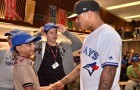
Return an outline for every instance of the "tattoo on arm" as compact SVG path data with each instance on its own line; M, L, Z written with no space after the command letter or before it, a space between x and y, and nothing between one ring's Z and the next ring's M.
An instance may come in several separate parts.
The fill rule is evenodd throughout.
M98 90L110 90L112 86L116 72L116 68L118 67L112 66L105 66L103 69L103 70L100 77L99 88Z

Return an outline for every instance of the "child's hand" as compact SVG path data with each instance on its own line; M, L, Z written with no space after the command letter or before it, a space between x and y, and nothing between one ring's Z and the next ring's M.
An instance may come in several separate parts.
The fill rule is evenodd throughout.
M40 90L52 90L56 90L52 88L54 87L50 86L43 86L45 87L40 87Z

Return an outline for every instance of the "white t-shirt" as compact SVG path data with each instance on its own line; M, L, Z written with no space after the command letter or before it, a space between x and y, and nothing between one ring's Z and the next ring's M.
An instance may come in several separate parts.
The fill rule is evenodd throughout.
M11 88L12 90L13 86L13 69L14 61L12 59L12 53L9 48L5 49L0 50L0 87L7 88Z
M85 38L82 49L81 54L81 69L80 74L81 86L81 90L98 90L100 78L100 76L104 66L109 65L115 66L117 67L117 71L115 77L111 90L120 90L120 88L118 84L119 79L120 75L121 56L122 45L122 41L120 37L116 31L110 26L106 24L104 24L95 30Z

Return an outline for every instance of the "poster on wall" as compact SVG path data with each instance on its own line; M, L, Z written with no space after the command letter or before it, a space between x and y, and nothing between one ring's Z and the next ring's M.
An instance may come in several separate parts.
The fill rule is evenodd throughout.
M50 16L50 22L56 24L56 18L51 18Z
M56 23L56 7L51 5L49 5L50 18L50 22L57 24Z
M16 12L16 0L5 0L6 5L5 10L5 19L9 20L13 20L15 16Z
M33 24L34 14L36 1L31 0L27 0L26 2L25 15L24 22L30 22L28 23Z
M73 29L73 24L72 26L73 23L71 22L73 21L68 19L68 29ZM73 13L71 12L67 12L67 17L71 15Z
M66 17L66 11L62 9L59 9L59 23L65 25Z

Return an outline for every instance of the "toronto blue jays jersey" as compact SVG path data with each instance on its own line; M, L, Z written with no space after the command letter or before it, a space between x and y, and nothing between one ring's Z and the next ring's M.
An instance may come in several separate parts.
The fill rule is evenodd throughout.
M120 37L116 31L115 30L115 29L110 26L106 24L104 24L102 25L91 33L85 38L81 52L81 69L80 74L81 86L81 90L98 90L100 78L100 76L103 70L104 66L113 66L117 67L116 73L113 84L111 90L120 90L120 88L118 84L120 73L121 57L122 45L122 41Z

